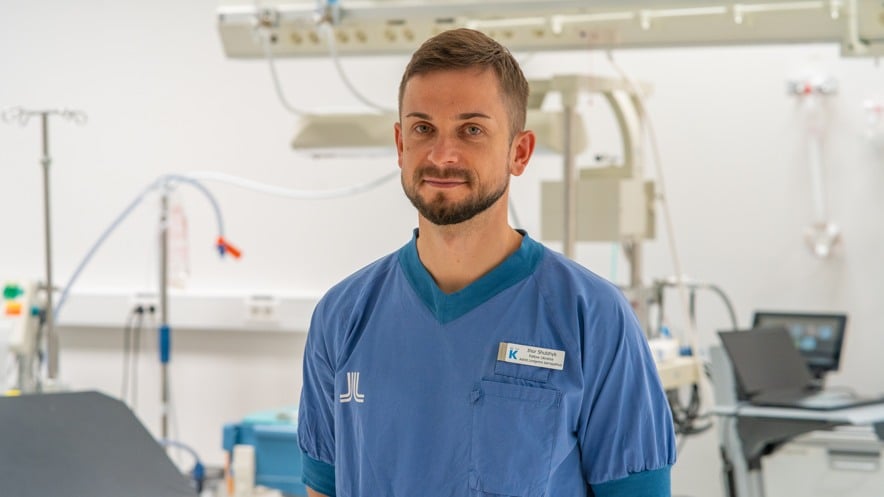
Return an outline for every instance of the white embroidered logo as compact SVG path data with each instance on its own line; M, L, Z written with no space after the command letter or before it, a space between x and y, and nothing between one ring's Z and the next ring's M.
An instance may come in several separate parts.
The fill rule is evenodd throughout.
M340 394L340 403L347 403L355 400L355 402L360 403L364 402L364 395L359 393L358 389L360 372L347 372L348 390L345 394Z

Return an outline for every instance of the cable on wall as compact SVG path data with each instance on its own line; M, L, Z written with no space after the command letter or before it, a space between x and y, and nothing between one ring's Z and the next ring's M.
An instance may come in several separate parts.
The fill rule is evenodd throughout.
M670 253L677 280L677 288L690 343L696 355L700 353L697 333L689 313L687 292L684 285L684 273L679 253L675 241L674 229L666 191L665 180L656 133L650 116L647 110L646 101L640 87L635 82L616 62L611 51L607 49L606 54L610 63L615 70L628 84L637 98L641 113L645 116L644 123L644 129L649 138L654 158L655 171L659 185L657 199L661 205Z
M363 95L355 86L347 75L342 66L338 52L334 28L329 23L325 23L319 26L320 31L324 33L329 49L329 53L340 78L353 96L365 106L383 113L395 113L397 110L374 103Z

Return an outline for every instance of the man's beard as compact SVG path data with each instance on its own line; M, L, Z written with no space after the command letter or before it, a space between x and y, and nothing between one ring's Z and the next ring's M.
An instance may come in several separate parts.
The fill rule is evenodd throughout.
M413 205L425 219L434 224L439 226L458 224L471 219L486 210L499 200L508 189L508 177L499 188L492 191L479 190L473 195L459 202L447 201L444 192L439 192L431 199L424 199L417 191L424 175L428 175L435 178L444 179L456 178L464 180L470 185L476 185L475 176L470 171L447 168L443 169L433 166L427 166L416 170L413 176L411 186L406 183L406 178L402 176L402 184L404 192Z

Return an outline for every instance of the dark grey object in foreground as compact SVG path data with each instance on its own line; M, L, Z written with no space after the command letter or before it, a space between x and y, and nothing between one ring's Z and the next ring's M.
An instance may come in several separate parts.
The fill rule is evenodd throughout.
M122 402L97 392L77 392L27 395L18 397L0 397L0 494L11 497L62 497L79 496L102 497L194 497L196 493L159 445L129 409Z

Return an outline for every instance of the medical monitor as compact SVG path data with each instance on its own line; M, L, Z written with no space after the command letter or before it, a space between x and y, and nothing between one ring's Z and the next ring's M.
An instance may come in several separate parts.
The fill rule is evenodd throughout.
M752 328L781 326L787 329L796 347L807 362L808 366L815 377L821 378L830 371L835 371L839 369L847 318L846 314L801 313L790 312L755 311Z

